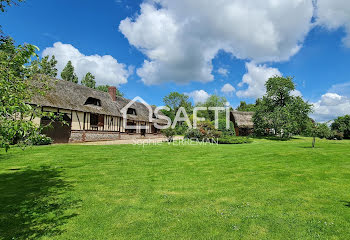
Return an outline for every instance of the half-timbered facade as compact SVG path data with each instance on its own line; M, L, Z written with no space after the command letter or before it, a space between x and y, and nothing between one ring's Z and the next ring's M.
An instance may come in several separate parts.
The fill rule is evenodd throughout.
M53 112L59 112L66 124L46 118L32 120L41 126L50 125L50 127L45 128L44 133L53 139L55 143L79 142L90 141L127 139L148 138L160 137L161 133L155 126L155 123L162 124L166 123L163 119L158 119L152 112L151 119L149 112L154 109L139 102L133 102L130 106L130 100L116 96L116 87L110 87L108 93L96 90L70 82L59 80L50 80L50 88L44 96L40 95L34 96L31 103L33 106L40 107L42 111ZM129 104L126 116L123 115L122 109ZM126 126L135 126L134 129L127 129ZM145 125L148 128L144 129Z

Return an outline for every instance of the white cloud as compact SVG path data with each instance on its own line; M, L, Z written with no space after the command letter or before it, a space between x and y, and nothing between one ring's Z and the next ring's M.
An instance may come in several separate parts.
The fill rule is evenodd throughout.
M347 36L343 38L343 42L345 46L350 47L350 0L317 0L317 8L316 12L317 20L317 24L325 27L331 30L338 29L336 28L344 27L347 34Z
M315 103L313 103L314 107L314 113L310 116L313 117L316 121L323 122L328 121L347 114L350 114L350 98L334 93L327 93L323 95L322 95L321 99Z
M248 84L248 88L245 90L241 90L236 93L238 97L245 98L259 98L263 96L266 92L265 82L271 77L276 75L281 76L283 76L282 75L278 69L274 68L267 67L266 65L256 65L255 63L251 62L250 63L246 63L247 73L243 76L242 81L237 86L242 87Z
M303 97L302 93L298 90L293 90L291 93L292 96L297 97Z
M217 72L221 75L226 76L228 75L229 71L227 69L223 68L219 68Z
M333 85L328 92L331 92L350 97L350 82L346 82L348 83L337 84Z
M147 57L142 67L138 69L137 73L145 84L151 85L166 82L187 83L191 81L208 82L214 80L212 61L219 50L223 50L240 59L249 59L258 62L287 60L298 52L306 35L310 31L313 12L312 0L293 0L285 1L269 0L265 1L257 0L226 0L214 1L192 0L148 0L141 4L141 13L134 18L127 18L120 23L119 29L128 40L130 44L142 51Z
M184 93L187 95L192 98L195 104L198 103L202 103L206 101L210 96L211 95L206 92L207 91L201 90L196 90L190 93Z
M226 84L222 87L221 92L225 93L226 94L233 94L231 93L235 92L235 88L230 84L226 83L228 84Z
M134 71L132 66L127 69L125 64L119 63L116 59L109 55L102 56L98 55L93 55L87 56L83 54L76 48L69 44L64 44L60 42L56 42L53 46L45 49L42 55L45 56L49 55L50 56L55 55L58 62L57 66L58 72L58 77L60 77L60 73L63 69L70 59L80 80L87 72L91 72L96 78L96 81L99 86L105 84L118 86L126 83L129 76Z

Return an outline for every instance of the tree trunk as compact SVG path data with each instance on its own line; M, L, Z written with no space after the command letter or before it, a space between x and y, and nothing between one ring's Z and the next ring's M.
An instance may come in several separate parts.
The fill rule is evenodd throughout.
M312 148L316 147L315 146L316 137L313 137Z

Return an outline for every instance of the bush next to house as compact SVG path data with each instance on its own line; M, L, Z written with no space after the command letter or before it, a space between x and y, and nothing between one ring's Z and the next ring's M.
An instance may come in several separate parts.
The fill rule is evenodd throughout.
M244 137L238 137L234 136L234 132L229 129L228 131L223 125L221 125L222 131L218 131L211 122L203 122L199 124L197 129L190 129L187 131L185 135L185 139L200 140L214 140L212 141L217 142L220 144L238 144L251 143L252 141L251 139ZM219 130L220 128L220 121L219 123Z
M173 139L176 134L177 134L176 130L170 127L166 129L164 129L161 131L163 135L164 134L167 138L168 142L173 142Z
M202 139L203 137L202 133L198 130L200 129L188 129L185 134L184 138L187 139Z
M208 121L204 122L202 122L198 124L199 131L202 133L203 137L203 138L208 139L216 139L222 136L222 132L218 131L212 123Z
M37 135L33 137L31 141L32 143L32 145L49 145L53 143L51 142L53 142L51 138L46 136L47 135L39 134L41 135Z
M222 136L222 132L218 131L212 123L208 121L204 122L199 122L197 128L193 129L188 129L185 134L185 139L196 139L200 140L207 139L216 139Z

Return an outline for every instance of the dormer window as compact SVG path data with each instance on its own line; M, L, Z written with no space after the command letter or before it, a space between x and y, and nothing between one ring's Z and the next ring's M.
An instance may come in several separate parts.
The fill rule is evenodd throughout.
M132 115L137 115L136 110L137 109L132 108L128 108L127 113L127 114Z
M101 102L100 100L95 98L89 97L86 101L84 105L90 105L101 106Z

